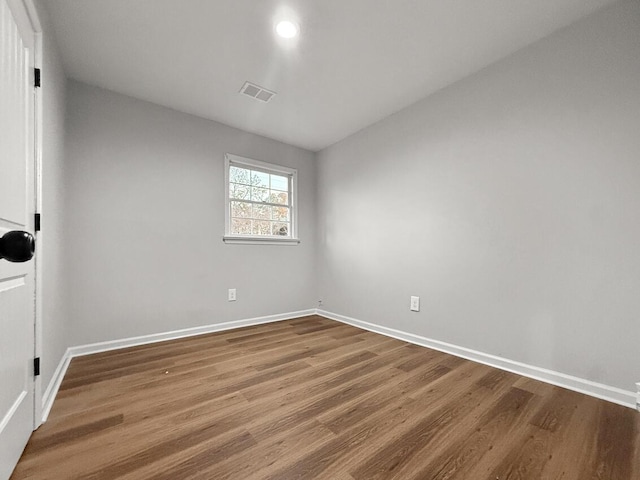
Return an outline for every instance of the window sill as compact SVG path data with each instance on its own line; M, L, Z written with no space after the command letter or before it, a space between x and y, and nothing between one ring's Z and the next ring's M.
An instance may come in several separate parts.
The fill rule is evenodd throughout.
M296 238L287 238L267 237L263 238L255 237L231 236L224 236L223 239L224 243L231 244L242 244L249 245L247 244L260 245L296 245L300 243L300 240Z

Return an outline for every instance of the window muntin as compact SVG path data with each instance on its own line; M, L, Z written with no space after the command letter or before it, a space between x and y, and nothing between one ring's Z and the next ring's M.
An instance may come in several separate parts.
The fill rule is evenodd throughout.
M295 223L295 185L297 174L296 170L259 161L227 154L225 163L226 173L226 237L234 238L253 239L291 240L296 238Z

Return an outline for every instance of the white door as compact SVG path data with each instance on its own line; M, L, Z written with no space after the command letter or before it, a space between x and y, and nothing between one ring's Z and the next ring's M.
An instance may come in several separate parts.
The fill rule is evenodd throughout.
M29 17L21 1L0 0L0 237L11 231L27 231L33 233L34 195L34 171L33 56L34 36L27 26ZM0 258L0 480L5 480L9 478L34 428L34 382L33 378L35 298L34 281L34 260L16 264Z

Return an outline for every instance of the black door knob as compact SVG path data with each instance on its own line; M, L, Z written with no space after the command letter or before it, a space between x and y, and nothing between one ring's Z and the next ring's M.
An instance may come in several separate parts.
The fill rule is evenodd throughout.
M10 262L25 262L32 259L35 251L35 239L29 232L23 231L10 231L0 238L0 259L4 259Z

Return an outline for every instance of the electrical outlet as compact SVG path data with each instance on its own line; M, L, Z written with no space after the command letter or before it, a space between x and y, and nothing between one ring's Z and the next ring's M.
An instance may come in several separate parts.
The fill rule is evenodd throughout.
M229 289L228 292L228 301L236 301L236 289Z
M410 310L416 312L420 311L420 298L417 296L411 296L410 301Z

